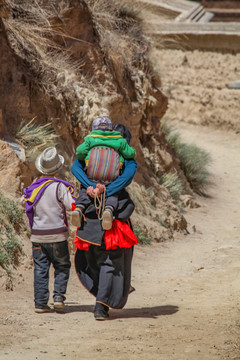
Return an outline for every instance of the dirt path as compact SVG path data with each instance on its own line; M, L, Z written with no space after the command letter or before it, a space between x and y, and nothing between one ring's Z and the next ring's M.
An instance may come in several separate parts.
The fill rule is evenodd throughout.
M0 359L13 360L23 359L28 360L39 359L50 360L67 359L71 360L80 359L109 359L192 360L239 359L239 328L240 324L239 297L240 244L239 240L240 220L240 201L239 197L240 183L240 151L239 136L235 134L194 127L187 125L181 131L184 139L195 143L212 153L213 162L211 170L214 175L215 186L210 189L210 198L198 199L201 207L190 211L186 216L188 220L190 235L177 235L174 242L153 245L149 247L136 246L133 267L133 284L137 289L129 298L126 308L122 311L110 311L110 321L96 322L92 314L94 299L82 287L78 281L73 268L68 289L66 314L34 314L33 307L32 269L25 270L22 274L24 279L13 292L2 292L0 299ZM195 233L192 226L196 227Z

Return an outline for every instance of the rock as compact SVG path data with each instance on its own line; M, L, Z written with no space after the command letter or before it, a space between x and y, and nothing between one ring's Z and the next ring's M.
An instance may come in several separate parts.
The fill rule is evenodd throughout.
M6 280L5 287L6 291L13 291L13 282L11 278L9 277L8 276Z
M25 160L26 162L26 157L24 148L23 148L17 143L6 140L6 141L14 151L20 160L24 162Z
M188 58L185 54L182 61L182 65L184 66L189 65L189 63Z
M0 191L8 193L14 195L19 191L21 183L20 177L21 173L21 169L22 163L14 151L7 142L0 140Z
M180 200L182 203L184 207L195 208L201 207L200 206L194 199L191 195L189 195L185 194L187 195L182 195L180 196Z
M237 81L233 83L227 84L226 87L230 89L240 89L240 80Z

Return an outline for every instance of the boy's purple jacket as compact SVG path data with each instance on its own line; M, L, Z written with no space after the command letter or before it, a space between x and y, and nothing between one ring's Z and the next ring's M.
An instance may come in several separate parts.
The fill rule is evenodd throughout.
M73 185L72 185L66 181L60 179L48 177L41 177L33 183L28 187L24 188L24 192L25 210L29 220L29 225L31 229L33 225L33 220L34 212L33 208L40 199L43 194L43 193L48 186L54 182L57 182L62 183L66 186L67 186L72 196L73 196L75 190L74 189Z

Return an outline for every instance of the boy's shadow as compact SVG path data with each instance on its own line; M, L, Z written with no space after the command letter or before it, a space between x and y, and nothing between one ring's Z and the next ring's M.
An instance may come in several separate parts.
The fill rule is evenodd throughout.
M94 308L94 305L79 305L78 303L72 302L65 302L66 308L65 306L64 313L81 312L93 312Z
M165 305L161 306L150 307L138 308L128 308L121 310L111 310L110 308L110 320L128 318L152 318L154 319L158 317L158 316L171 315L175 313L179 310L178 306L172 305ZM78 305L75 303L66 303L66 307L64 311L64 313L80 312L93 312L94 306L92 305Z

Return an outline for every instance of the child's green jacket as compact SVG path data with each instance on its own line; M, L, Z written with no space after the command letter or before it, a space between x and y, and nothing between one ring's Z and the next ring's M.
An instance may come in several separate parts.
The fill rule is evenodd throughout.
M110 131L94 130L84 138L84 142L77 147L76 151L76 155L79 160L89 160L90 152L93 147L99 146L110 147L114 149L120 153L120 162L123 163L125 159L134 159L136 155L136 150L128 145L127 141L121 136L120 132L116 131Z

